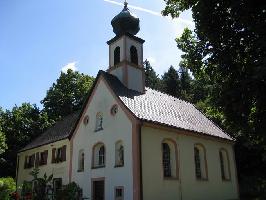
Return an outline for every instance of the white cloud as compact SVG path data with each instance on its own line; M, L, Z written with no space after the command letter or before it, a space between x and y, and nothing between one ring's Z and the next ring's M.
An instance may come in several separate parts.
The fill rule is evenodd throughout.
M68 69L71 69L73 71L77 71L77 66L76 68L77 62L71 62L62 67L61 71L65 73L66 73Z
M172 20L172 18L168 16L167 17L161 16L163 15L159 12L158 12L148 9L136 6L128 5L128 7L133 9L141 11L157 16L162 17L169 20ZM190 25L188 26L192 26L195 24L191 21L180 17L176 20L179 22L183 24ZM106 2L121 6L125 5L124 4L113 0L103 0Z

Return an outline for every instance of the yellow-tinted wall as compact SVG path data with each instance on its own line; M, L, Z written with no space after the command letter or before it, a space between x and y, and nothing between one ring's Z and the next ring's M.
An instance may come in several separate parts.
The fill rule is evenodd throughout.
M238 188L236 176L233 146L232 144L213 139L212 140L201 137L186 135L181 131L177 131L173 132L166 130L144 126L143 125L141 135L142 167L143 199L144 200L229 200L238 199ZM176 142L178 151L179 179L163 179L162 154L162 141L165 139L170 139ZM194 146L197 142L205 146L206 153L208 180L197 180L195 175L194 152ZM223 148L227 150L229 158L231 177L231 181L223 181L221 177L221 171L219 153L220 148Z
M43 176L45 172L48 176L52 174L53 174L53 178L62 178L62 184L64 185L69 183L69 156L70 158L69 140L67 139L59 141L56 142L41 146L36 148L21 152L18 154L19 162L18 170L17 175L17 183L18 187L21 187L24 181L32 181L33 177L29 174L33 169L33 167L28 169L24 169L25 156L29 156L38 152L42 152L46 150L48 150L48 154L47 163L48 164L37 167L40 169L39 177L43 177ZM58 163L51 163L52 157L52 149L55 148L59 148L63 146L66 145L66 161Z

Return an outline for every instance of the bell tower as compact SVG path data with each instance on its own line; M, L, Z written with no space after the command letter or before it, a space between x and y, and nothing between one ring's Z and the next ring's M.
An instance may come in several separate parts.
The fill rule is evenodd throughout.
M117 15L112 19L111 24L113 28L113 32L117 35L106 43L109 45L109 67L108 72L113 75L117 77L127 88L138 91L144 94L145 86L145 75L143 65L143 46L144 40L140 38L135 36L140 30L139 23L139 18L138 18L130 12L127 6L127 2L125 2L123 10Z

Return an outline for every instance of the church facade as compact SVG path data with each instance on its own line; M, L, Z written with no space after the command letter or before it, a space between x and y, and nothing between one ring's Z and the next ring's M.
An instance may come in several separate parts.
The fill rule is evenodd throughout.
M19 186L26 182L30 182L33 178L28 174L35 167L39 167L41 177L44 173L54 175L51 187L55 193L64 185L74 181L82 188L84 198L96 200L204 200L208 199L223 200L229 200L238 199L238 185L234 154L234 140L199 111L191 104L163 93L145 87L145 79L143 65L143 48L144 40L135 36L139 30L139 19L132 15L125 4L124 8L112 21L115 37L106 43L109 45L109 67L107 71L99 71L93 86L89 93L81 111L72 114L61 120L24 148L18 153L17 184Z

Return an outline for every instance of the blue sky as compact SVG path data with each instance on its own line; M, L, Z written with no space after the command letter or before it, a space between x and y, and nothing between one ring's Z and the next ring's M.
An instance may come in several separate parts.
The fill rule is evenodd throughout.
M39 106L47 91L52 84L59 76L62 69L68 68L72 68L89 75L96 76L99 69L106 70L108 66L108 47L106 42L114 36L110 23L112 18L122 10L122 0L22 0L0 0L0 106L4 109L11 109L15 104L19 105L23 102L35 103ZM164 7L164 0L129 0L130 10L140 18L140 23L141 29L137 36L142 38L146 41L144 44L144 58L148 58L151 62L155 70L160 74L167 70L170 65L178 66L180 59L181 52L177 49L174 39L181 34L185 27L194 28L190 11L181 14L180 19L174 20L164 17L159 14Z

